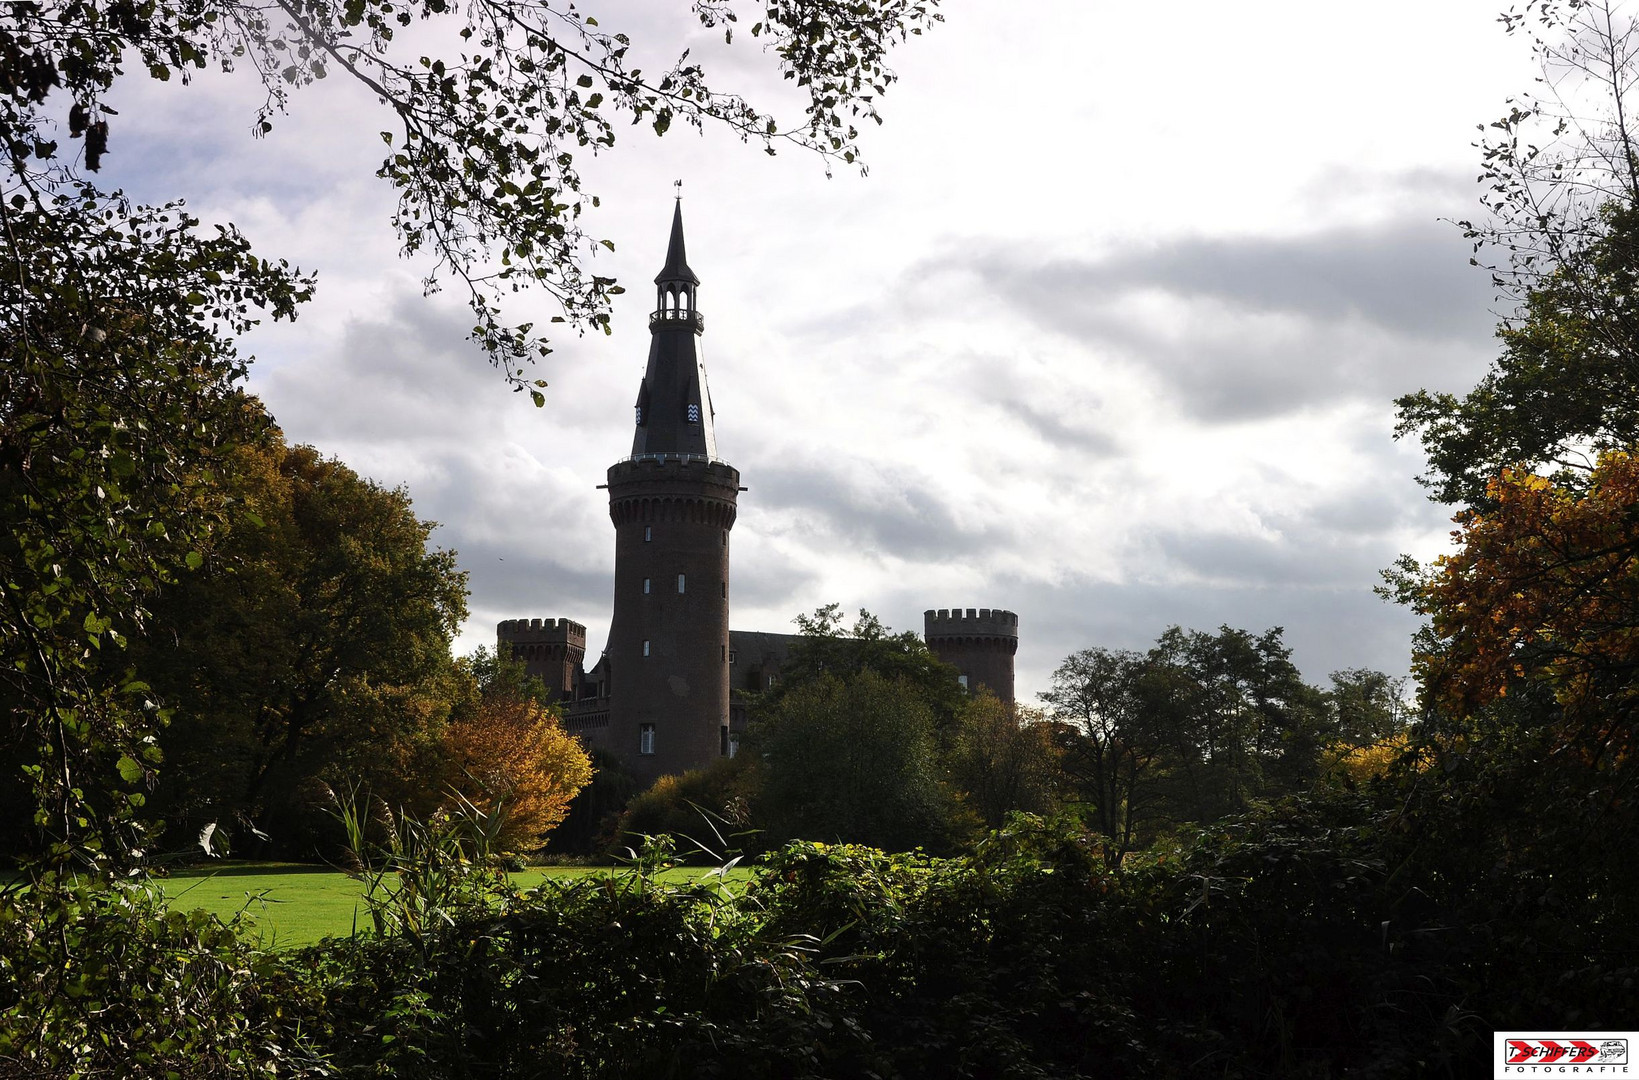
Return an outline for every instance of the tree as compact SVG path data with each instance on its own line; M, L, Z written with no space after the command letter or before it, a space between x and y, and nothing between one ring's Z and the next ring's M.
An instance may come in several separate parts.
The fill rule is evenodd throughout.
M1012 811L1046 814L1055 806L1059 751L1053 740L1053 729L1038 710L1009 705L987 691L972 697L957 719L955 741L945 759L952 781L987 828L1000 829Z
M1096 648L1072 654L1054 672L1051 689L1042 695L1059 730L1065 775L1076 794L1089 805L1092 827L1109 839L1113 862L1137 847L1140 827L1156 812L1160 794L1152 779L1165 745L1162 729L1155 725L1138 686L1145 674L1145 659L1137 653Z
M1071 655L1055 672L1051 689L1043 695L1059 728L1064 770L1071 787L1087 804L1093 827L1107 838L1114 860L1144 845L1166 822L1208 822L1246 809L1254 801L1301 790L1322 773L1322 752L1334 739L1338 718L1327 711L1325 695L1303 682L1277 627L1257 636L1225 626L1215 634L1169 627L1146 654L1094 648Z
M468 714L457 719L444 729L441 748L445 761L444 781L446 790L456 792L487 813L501 812L503 824L495 841L504 850L534 850L542 846L548 833L565 819L571 800L592 778L592 765L578 739L565 733L556 714L529 698L489 694Z
M463 6L439 0L280 0L270 5L237 0L118 0L105 4L68 0L22 0L0 9L0 142L8 156L0 223L13 256L32 244L23 215L81 217L56 194L117 147L117 116L105 101L131 64L162 82L214 66L255 76L267 94L251 125L266 134L293 92L335 75L357 80L378 98L390 117L380 175L400 196L394 222L407 254L427 249L437 260L426 287L450 277L465 291L476 317L473 335L519 390L545 384L525 378L520 364L548 348L529 323L506 325L498 310L499 298L530 285L547 290L572 326L608 329L612 279L589 272L585 262L601 243L582 231L582 213L599 199L583 190L575 156L612 148L620 122L645 123L661 135L675 122L722 125L770 153L785 144L849 164L860 164L857 122L879 121L878 100L897 78L885 61L889 48L939 21L931 0L869 0L860 4L773 0L759 5L747 33L806 97L803 120L789 125L737 94L715 88L687 50L657 73L635 66L632 41L571 4L545 0L479 0ZM699 22L732 43L741 18L728 0L695 0L691 6ZM81 140L83 152L72 156L60 142L55 118L67 113L69 140ZM422 20L433 25L412 44L397 36ZM420 52L429 39L446 46L440 55Z
M525 661L506 655L506 650L498 649L492 652L481 644L473 654L463 660L463 665L476 681L480 692L487 698L534 701L544 706L552 705L548 688L539 676L529 675Z
M1525 1013L1567 1022L1627 1004L1630 988L1606 977L1607 958L1634 951L1639 875L1624 855L1639 838L1634 802L1632 707L1636 691L1635 629L1639 629L1639 473L1631 456L1639 442L1639 327L1633 315L1639 260L1639 161L1629 117L1639 39L1632 17L1604 3L1550 3L1507 17L1511 31L1530 30L1544 69L1545 100L1517 103L1484 147L1492 223L1468 227L1516 310L1499 328L1502 352L1485 379L1464 398L1418 394L1401 400L1401 430L1422 433L1434 497L1456 505L1456 550L1425 570L1406 559L1390 578L1399 596L1431 620L1415 642L1420 714L1394 776L1399 785L1396 830L1415 839L1399 871L1439 907L1439 924L1488 928L1466 975L1498 1021ZM1500 989L1555 986L1547 995Z
M871 613L861 608L852 628L844 630L840 605L832 604L819 608L811 615L798 615L794 620L800 635L780 667L780 682L766 695L769 703L776 703L786 694L828 676L843 678L869 671L890 682L906 682L916 688L933 715L941 737L949 734L969 699L959 683L956 670L938 659L915 632L895 633Z
M1633 298L1639 285L1639 153L1632 128L1638 34L1633 18L1607 2L1538 3L1503 17L1509 32L1530 36L1542 73L1542 93L1511 101L1508 114L1496 122L1480 144L1487 219L1460 223L1511 312L1498 329L1502 351L1485 378L1464 397L1422 390L1399 398L1397 436L1419 435L1430 462L1423 481L1442 503L1481 504L1487 497L1487 484L1509 466L1558 471L1561 484L1585 483L1600 452L1632 445L1639 437L1639 321Z
M1629 757L1627 713L1639 694L1639 457L1613 450L1601 456L1584 491L1568 490L1528 471L1507 470L1492 484L1488 508L1459 513L1458 551L1438 560L1420 595L1439 647L1422 652L1418 663L1431 708L1451 715L1470 715L1493 704L1522 679L1549 687L1562 725L1576 730L1581 752L1622 765Z
M1331 689L1326 692L1326 703L1330 716L1329 725L1344 742L1356 746L1364 746L1403 735L1410 718L1406 697L1406 681L1375 670L1360 668L1334 672L1330 674Z
M130 828L161 755L152 735L161 709L140 673L121 660L123 642L142 631L157 591L201 565L211 534L234 515L230 495L215 482L229 446L258 428L260 412L247 411L234 386L244 368L229 339L264 315L289 318L311 284L285 266L265 263L229 228L203 238L179 207L139 208L85 186L64 186L48 198L2 197L32 180L26 172L0 180L0 504L8 527L0 543L0 693L15 724L37 809L36 824L56 842L56 854L116 855L143 842ZM0 59L10 41L0 34Z
M762 757L763 777L761 804L774 836L859 843L900 851L920 845L943 846L952 831L955 803L940 781L933 715L917 686L907 680L891 681L872 669L851 673L825 673L782 695L747 733L747 748Z
M1224 625L1216 635L1173 627L1164 632L1146 657L1145 672L1139 688L1144 708L1166 734L1168 762L1178 781L1174 812L1190 820L1207 821L1244 810L1253 799L1300 789L1319 772L1321 751L1329 740L1322 694L1303 682L1277 627L1257 636Z
M387 490L307 446L287 447L275 429L262 442L233 451L233 488L247 515L214 541L207 565L166 591L148 631L135 644L132 657L176 715L159 740L174 764L159 793L162 808L194 829L206 821L257 827L287 851L298 847L307 782L367 783L379 790L397 790L426 765L444 723L470 691L470 677L456 670L448 648L465 610L465 578L451 551L427 549L432 523L418 519L404 490Z

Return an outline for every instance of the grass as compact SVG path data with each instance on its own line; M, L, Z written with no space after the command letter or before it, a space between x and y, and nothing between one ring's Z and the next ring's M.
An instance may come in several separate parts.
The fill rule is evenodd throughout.
M159 882L171 906L182 911L201 907L226 921L240 915L242 931L267 948L292 948L313 943L327 936L343 936L370 927L370 919L362 899L362 883L328 867L288 863L231 863L174 872ZM618 867L544 867L509 875L520 888L533 887L548 877L560 879L622 873ZM709 872L709 868L677 868L660 874L660 881L686 882ZM728 874L731 880L747 878L750 871L736 868Z

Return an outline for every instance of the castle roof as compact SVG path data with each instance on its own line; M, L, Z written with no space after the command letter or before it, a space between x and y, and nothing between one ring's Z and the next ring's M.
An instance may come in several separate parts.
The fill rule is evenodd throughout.
M717 461L713 409L698 340L704 324L694 300L698 280L686 262L680 200L674 211L666 263L656 279L657 291L656 309L651 317L651 346L646 370L636 399L635 426L632 454L634 458L680 455Z
M687 264L684 235L681 213L681 202L680 197L676 202L665 264L654 280L656 284L671 282L679 282L698 285L700 281Z

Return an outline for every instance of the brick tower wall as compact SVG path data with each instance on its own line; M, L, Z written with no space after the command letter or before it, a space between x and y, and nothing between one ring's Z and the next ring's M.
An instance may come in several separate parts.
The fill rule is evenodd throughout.
M998 609L930 609L924 612L924 638L931 651L941 660L956 667L961 674L966 675L970 692L986 686L1000 699L1011 705L1015 700L1014 659L1018 645L1018 619L1014 612Z
M724 463L676 454L650 455L612 465L608 473L611 518L616 532L615 593L608 648L610 698L608 744L642 780L703 767L720 756L729 719L728 611L729 533L736 518L740 473ZM653 725L653 753L642 753L642 725Z
M586 639L586 627L569 619L534 619L502 620L497 627L497 648L500 653L523 661L528 674L539 677L546 683L551 699L559 700L574 692L584 662Z

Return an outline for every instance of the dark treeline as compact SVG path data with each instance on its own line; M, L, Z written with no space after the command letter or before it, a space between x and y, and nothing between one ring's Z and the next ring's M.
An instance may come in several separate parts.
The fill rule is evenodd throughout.
M752 700L743 754L699 772L667 778L635 799L624 817L605 816L602 842L617 852L642 835L669 834L701 860L764 850L798 839L947 854L964 849L1015 811L1066 818L1097 834L1110 861L1176 836L1180 827L1209 823L1323 783L1351 784L1404 747L1408 707L1401 681L1365 668L1335 673L1327 690L1304 683L1277 628L1258 635L1225 627L1214 633L1168 628L1147 653L1092 648L1068 657L1055 674L1045 710L1004 704L986 692L971 697L914 633L894 633L866 611L846 630L836 604L796 620L803 635L775 687Z

